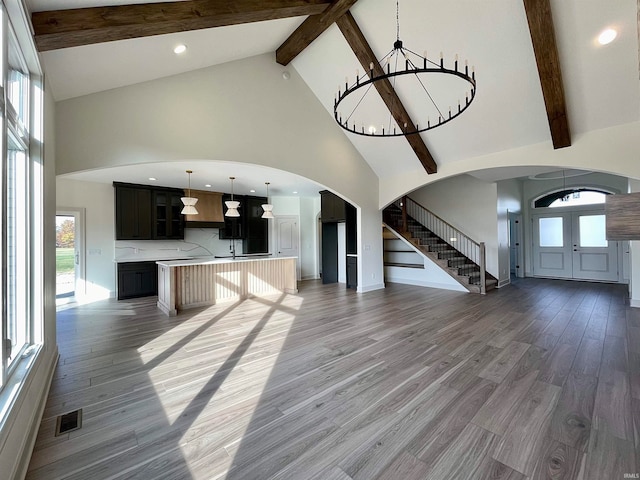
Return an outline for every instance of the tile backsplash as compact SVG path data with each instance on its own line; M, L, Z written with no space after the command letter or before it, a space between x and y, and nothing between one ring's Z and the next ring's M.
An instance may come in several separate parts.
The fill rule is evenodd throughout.
M218 229L202 228L187 228L184 240L125 240L115 241L115 247L114 258L116 262L180 259L231 255L231 240L220 240ZM235 240L236 254L242 254L242 240Z

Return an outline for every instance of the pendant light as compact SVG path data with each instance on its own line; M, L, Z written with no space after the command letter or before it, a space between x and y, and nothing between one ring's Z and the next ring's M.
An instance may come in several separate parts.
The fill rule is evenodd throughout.
M266 199L267 197L267 203L261 205L264 211L261 218L269 219L273 219L274 218L273 211L273 205L268 203L269 201L269 186L270 182L265 182L267 191Z
M228 177L231 181L231 201L226 201L225 204L227 208L225 215L227 217L239 217L240 215L238 211L238 207L240 206L240 202L234 201L233 186L233 182L235 179L235 177Z
M185 170L188 175L188 195L185 197L181 197L181 201L183 202L184 206L180 214L189 215L197 215L198 213L197 208L196 210L195 205L199 199L191 197L190 186L190 176L193 172L190 170Z

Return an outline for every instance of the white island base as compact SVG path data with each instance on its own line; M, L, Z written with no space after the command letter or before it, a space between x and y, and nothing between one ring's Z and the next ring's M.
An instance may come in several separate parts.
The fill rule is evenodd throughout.
M262 296L280 292L289 293L297 293L296 257L286 257L282 258L246 258L205 260L201 259L169 261L158 261L158 300L157 305L166 315L175 316L179 310L212 305L222 301L242 299L252 296Z

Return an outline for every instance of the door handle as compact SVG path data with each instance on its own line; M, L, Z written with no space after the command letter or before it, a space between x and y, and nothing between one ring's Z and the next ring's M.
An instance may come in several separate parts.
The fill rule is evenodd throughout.
M78 265L79 265L79 253L76 253L75 256L75 264Z

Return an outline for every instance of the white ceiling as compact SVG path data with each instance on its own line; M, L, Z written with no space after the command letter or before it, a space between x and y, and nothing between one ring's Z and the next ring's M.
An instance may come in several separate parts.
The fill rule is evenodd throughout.
M430 57L437 57L442 50L446 62L458 54L476 67L477 99L458 119L421 135L439 165L541 142L550 142L549 128L522 0L458 0L451 2L436 0L402 0L400 4L400 35L406 47L420 53L427 49ZM551 0L572 135L638 120L640 116L640 88L638 66L637 0ZM41 53L41 58L55 98L60 100L214 65L275 50L305 18L295 18L99 44ZM293 61L293 65L332 117L335 92L347 75L352 82L359 64L335 24ZM404 138L370 138L346 134L380 178L422 168ZM388 0L359 0L351 11L377 56L381 57L390 50L395 39L395 2ZM146 2L140 0L26 0L33 11ZM619 36L611 45L601 46L594 39L606 27L616 27ZM185 43L189 48L183 56L177 56L171 51L177 43ZM411 114L414 101L400 90L399 94ZM388 119L388 111L381 105L374 108L385 123ZM262 175L251 180L256 185L268 180ZM138 178L138 172L132 170L124 177ZM84 175L97 177L98 173L89 172ZM490 174L480 176L490 181ZM176 172L185 170L179 165Z
M206 160L191 160L187 162L166 162L154 164L142 164L93 170L61 176L61 178L101 183L122 182L183 188L188 188L188 175L185 170L192 170L191 181L191 188L197 190L205 190L221 192L231 192L231 183L229 177L234 176L234 193L261 196L266 196L266 182L270 182L269 189L269 196L294 197L309 197L318 196L318 191L325 189L318 184L295 174L267 167L231 162L214 162ZM150 176L157 180L149 180Z

